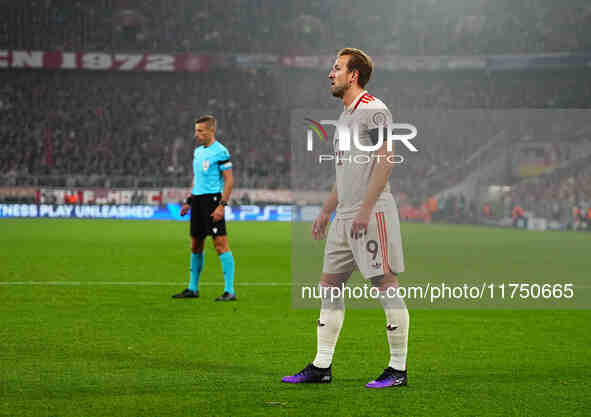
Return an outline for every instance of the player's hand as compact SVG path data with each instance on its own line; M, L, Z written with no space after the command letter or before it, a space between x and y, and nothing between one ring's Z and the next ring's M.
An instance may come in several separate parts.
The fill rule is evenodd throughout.
M364 237L367 233L369 221L370 214L364 210L360 210L354 219L352 223L351 230L350 234L352 239L358 239Z
M217 222L223 219L225 215L225 209L222 205L218 205L215 210L214 210L210 216L212 217L213 221L213 222Z
M325 238L326 231L326 227L330 219L330 215L323 212L321 212L314 221L312 230L313 238L316 240L321 240Z
M189 212L190 208L189 204L186 204L186 203L181 207L180 214L182 216L184 216Z

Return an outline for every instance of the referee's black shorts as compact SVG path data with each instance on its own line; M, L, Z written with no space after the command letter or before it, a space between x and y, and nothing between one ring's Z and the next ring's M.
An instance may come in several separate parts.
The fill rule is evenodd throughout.
M226 224L224 218L219 221L215 222L211 216L214 210L219 206L221 199L221 193L214 194L193 195L191 200L190 221L190 235L198 239L203 239L210 234L213 237L226 235Z

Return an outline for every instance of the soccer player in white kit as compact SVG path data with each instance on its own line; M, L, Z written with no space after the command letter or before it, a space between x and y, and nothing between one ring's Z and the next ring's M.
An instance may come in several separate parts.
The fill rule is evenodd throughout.
M345 306L342 292L332 290L343 286L357 266L364 278L379 290L379 300L384 309L386 317L386 332L390 350L389 364L381 375L367 384L367 388L399 387L407 385L406 361L409 323L408 311L404 302L394 291L398 286L397 275L404 271L404 266L397 205L390 191L389 177L395 161L394 149L388 150L386 127L393 119L385 103L370 95L364 88L372 75L373 65L371 58L360 49L344 48L339 53L329 74L332 95L343 100L344 109L339 119L340 128L335 129L334 145L335 149L336 182L330 195L313 225L313 238L324 239L331 214L336 208L336 216L329 229L325 245L323 271L320 282L321 308L317 329L317 353L314 361L297 374L284 377L281 382L292 383L327 383L332 381L332 358L344 319ZM384 141L378 149L370 151L364 149L378 143L381 129ZM354 129L359 129L359 143L365 148L360 150L353 139ZM344 137L342 126L348 128L350 138ZM348 141L351 146L341 146L343 141Z

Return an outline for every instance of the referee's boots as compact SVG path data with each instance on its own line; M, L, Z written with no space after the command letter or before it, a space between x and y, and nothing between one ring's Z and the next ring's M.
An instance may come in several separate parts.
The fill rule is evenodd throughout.
M172 298L178 299L183 298L199 298L200 296L199 291L193 291L188 288L177 294L172 295Z
M236 294L230 294L230 293L226 291L220 296L215 299L215 301L236 301L237 299L235 295Z

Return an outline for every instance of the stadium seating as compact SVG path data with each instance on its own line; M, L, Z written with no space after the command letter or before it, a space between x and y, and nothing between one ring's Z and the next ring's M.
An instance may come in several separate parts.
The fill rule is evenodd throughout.
M464 55L585 51L591 46L591 8L585 0L570 0L568 9L558 2L547 0L516 2L508 0L463 0L450 4L433 0L400 1L378 0L368 3L337 0L285 2L275 2L271 0L227 1L223 3L213 0L79 0L74 3L67 0L27 0L18 2L0 1L0 48L62 50L132 50L169 52L180 51L269 52L281 54L299 54L334 53L335 49L351 36L358 40L358 47L370 50L373 55L395 53L406 55Z

